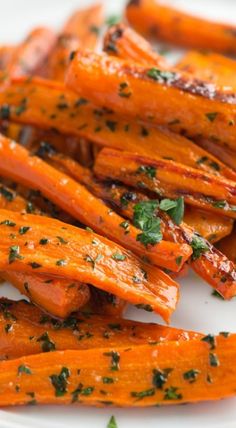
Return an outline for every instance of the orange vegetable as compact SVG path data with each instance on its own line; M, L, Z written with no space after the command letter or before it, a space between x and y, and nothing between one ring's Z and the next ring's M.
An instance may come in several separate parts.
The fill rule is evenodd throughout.
M102 316L90 314L73 314L63 321L58 319L52 318L44 313L34 306L23 300L16 302L5 299L0 299L0 359L10 359L37 353L71 349L77 349L77 350L120 346L125 347L137 345L153 345L157 342L163 342L172 340L185 341L199 338L203 336L199 333L159 325L151 323L144 323L127 320L117 317Z
M191 256L191 250L189 246L176 244L170 242L162 241L155 245L151 245L147 247L137 240L140 231L131 225L128 233L120 226L124 219L106 207L106 205L87 191L85 187L76 182L66 175L52 167L37 157L32 155L25 149L2 136L0 139L0 174L15 180L28 187L39 190L54 203L84 224L90 227L97 232L119 243L135 253L142 256L147 256L154 264L165 267L174 271L179 271L184 263ZM176 260L178 256L182 257L180 265Z
M11 61L9 61L7 69L7 73L12 77L17 77L30 74L38 69L46 59L55 44L56 40L56 36L53 31L48 28L44 27L40 27L33 30L28 36L25 41L18 46L14 51Z
M236 264L236 228L235 226L231 234L220 241L217 246L222 253L224 254L231 260Z
M136 187L140 187L140 181L143 188L163 196L178 198L181 194L187 203L191 205L201 207L207 210L228 216L232 218L236 218L236 182L197 170L175 162L171 160L157 159L153 160L150 158L126 152L122 152L106 148L101 151L96 158L95 169L95 173L102 178L111 178L115 180L119 180L129 185ZM153 175L147 173L149 167L153 170Z
M220 399L235 396L236 370L234 362L236 357L236 335L222 334L213 338L213 344L207 343L208 337L204 340L192 340L179 342L169 341L152 346L112 347L78 351L59 351L22 357L14 360L0 362L0 406L30 404L67 404L79 402L81 404L101 406L112 405L117 406L142 407L160 404L165 405Z
M112 316L112 318L117 316L121 317L125 314L128 304L125 300L118 297L113 294L105 292L94 287L90 287L90 292L91 296L89 301L83 310L86 311L87 309L89 313L91 312L95 314Z
M6 270L32 274L37 273L91 284L103 290L121 297L131 303L148 305L157 312L167 321L175 308L178 298L178 285L162 271L155 267L146 264L122 247L92 232L80 229L50 218L28 214L24 215L0 209L1 236L0 249L0 271ZM25 226L30 227L25 236L18 233L20 228ZM11 237L12 233L18 236L13 242Z
M66 69L69 63L70 55L72 52L77 50L81 46L92 49L95 48L98 41L98 37L99 29L103 22L103 8L101 4L96 4L84 9L74 12L63 28L58 38L56 46L49 60L47 67L47 77L60 81L64 81L64 77Z
M126 16L130 24L139 32L149 37L186 47L201 49L208 49L231 54L236 53L235 43L236 35L236 27L232 25L210 21L199 17L193 16L181 10L173 8L168 5L163 5L160 1L152 0L146 0L132 1L128 3L126 10Z
M86 51L76 53L69 67L66 80L67 86L74 90L82 97L89 97L94 103L112 110L126 118L135 118L152 124L170 126L177 132L185 133L192 137L201 134L205 139L215 135L219 140L226 141L229 147L236 148L236 127L231 125L236 122L236 97L234 92L222 91L215 86L193 78L186 74L180 72L170 71L163 69L144 66L101 54Z
M11 45L1 45L0 48L0 70L3 71L5 70L9 63L12 59L15 50L15 46Z
M100 146L104 146L136 152L145 155L171 158L178 162L214 173L219 172L231 179L234 173L221 162L199 147L185 138L163 129L156 129L147 125L143 126L125 119L121 119L105 109L99 109L93 106L88 100L78 98L76 94L66 89L58 83L37 78L30 79L16 79L8 86L2 87L0 91L0 117L7 117L11 120L23 124L30 124L46 130L54 129L63 134L82 137L95 143ZM68 153L69 147L64 138L60 142L60 149ZM53 144L58 143L58 132L52 140ZM22 99L26 100L23 106ZM63 103L61 98L63 93Z
M147 40L146 40L128 26L122 23L120 23L110 27L107 31L104 38L104 51L110 55L114 55L127 60L134 61L138 63L148 65L153 64L157 66L164 67L168 68L168 65L164 57L158 54L152 47Z
M230 167L233 172L234 176L230 177L230 176L227 177L236 181L235 177L236 171L236 151L232 150L227 147L227 144L221 144L217 141L216 143L215 139L211 139L213 140L198 138L196 141L197 145L198 144L204 149L211 153L219 159L221 159L224 163Z
M236 61L229 58L225 56L208 52L204 53L195 51L190 51L183 57L177 65L176 68L183 71L187 71L188 73L193 74L196 78L214 83L218 86L236 89L236 79L235 75L236 69Z

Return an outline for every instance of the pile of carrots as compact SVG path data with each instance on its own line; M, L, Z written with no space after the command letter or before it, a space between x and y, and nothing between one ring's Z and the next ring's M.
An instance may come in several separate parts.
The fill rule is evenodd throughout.
M19 46L0 46L0 276L18 289L31 302L0 299L0 406L53 403L57 404L82 403L91 405L138 406L164 405L217 399L234 396L236 389L236 334L222 332L216 336L154 324L148 324L123 319L124 311L129 303L143 310L156 312L168 324L179 300L178 279L192 269L225 300L236 296L236 151L236 62L223 54L236 54L236 27L205 21L164 6L153 0L130 0L122 20L105 28L102 53L97 49L104 20L103 9L100 4L75 12L58 34L45 27L35 28ZM167 42L197 50L188 51L178 64L172 65L151 46L151 40Z

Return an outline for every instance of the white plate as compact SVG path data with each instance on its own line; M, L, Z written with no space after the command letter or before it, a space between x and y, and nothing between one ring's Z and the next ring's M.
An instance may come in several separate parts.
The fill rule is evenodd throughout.
M203 425L208 428L236 427L236 399L230 399L218 402L183 406L175 406L166 408L136 409L125 410L119 409L104 409L48 406L15 408L0 411L0 428L60 428L69 426L71 428L106 428L109 418L113 413L116 417L119 428L141 428L145 425L149 428L197 428ZM181 299L177 310L172 319L172 325L179 327L206 332L216 333L220 331L236 331L236 319L235 315L236 305L235 301L225 302L211 296L211 288L192 274L188 278L181 281ZM92 1L72 0L7 0L1 2L0 25L0 43L13 42L19 41L32 26L45 23L57 27L62 23L73 9L82 6L92 3ZM236 0L199 0L194 2L187 0L169 0L169 3L177 4L200 15L236 23ZM146 314L131 308L127 314L130 318L161 322L157 316ZM105 1L108 13L119 12L125 2L121 0ZM0 294L17 299L20 295L8 285L1 287ZM230 363L235 364L236 360Z

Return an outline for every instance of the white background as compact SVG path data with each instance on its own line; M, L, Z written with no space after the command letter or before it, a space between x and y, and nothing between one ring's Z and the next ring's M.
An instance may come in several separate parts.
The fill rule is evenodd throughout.
M236 399L225 400L225 401L167 408L135 409L124 410L120 409L104 409L69 407L38 407L16 408L0 411L0 428L60 428L64 427L75 428L106 428L109 418L113 413L116 417L119 428L148 428L196 428L204 425L205 428L213 428L236 427ZM181 299L177 310L172 319L172 325L183 328L215 333L219 331L236 331L236 301L225 302L211 296L211 289L192 274L188 278L181 281ZM47 24L58 28L74 9L92 3L91 1L69 0L1 0L0 17L0 43L18 42L34 25ZM227 21L236 24L236 0L173 0L168 3L178 5L199 15ZM126 316L147 321L162 322L158 317L135 310L131 308ZM125 1L121 0L106 0L105 4L107 9L107 14L120 12ZM19 296L10 286L5 285L0 288L0 294L15 298ZM233 360L231 364L236 364Z

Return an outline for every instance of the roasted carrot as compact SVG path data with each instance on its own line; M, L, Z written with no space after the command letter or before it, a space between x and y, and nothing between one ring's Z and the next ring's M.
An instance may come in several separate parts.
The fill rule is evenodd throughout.
M212 84L192 78L188 75L181 72L167 71L163 69L144 66L101 54L86 51L76 53L69 67L66 80L67 86L74 90L83 97L88 97L95 103L113 110L125 117L135 118L152 124L169 126L170 122L174 130L178 132L183 132L192 137L200 134L204 137L218 136L219 140L226 141L229 146L235 148L236 127L231 125L235 123L236 115L236 97L234 92L222 91Z
M151 38L161 40L181 46L199 49L209 49L226 53L236 53L235 43L236 35L236 27L232 25L210 21L205 19L190 15L181 10L173 8L167 5L163 5L160 1L152 0L146 0L132 1L128 3L126 10L126 16L130 24L139 32Z
M176 68L194 75L196 78L214 83L218 86L223 87L236 89L236 80L235 76L236 68L236 61L222 55L216 54L209 52L204 52L190 51L183 57L177 65Z
M148 305L166 320L168 320L176 305L178 298L178 285L162 271L155 267L146 264L122 247L105 238L88 231L46 217L29 214L24 215L0 209L1 236L0 251L1 255L0 266L0 271L8 270L17 272L42 274L90 284L123 298L131 303ZM26 235L21 235L18 230L22 227L30 227ZM16 234L18 239L12 240L12 234Z
M107 347L143 345L153 345L159 342L163 342L172 340L179 341L186 341L203 337L200 333L173 328L151 323L144 323L127 320L117 317L102 316L91 314L80 314L76 313L63 320L52 318L24 300L16 302L6 299L0 299L0 359L10 359L42 352L48 352L57 350L102 348Z
M236 264L236 228L235 226L231 234L220 241L217 246L222 253L224 254L231 260Z
M235 395L236 369L233 363L236 357L236 338L234 334L223 333L215 337L206 336L202 339L179 342L169 341L152 346L114 347L78 351L59 351L48 353L43 353L0 362L0 406L30 404L62 404L77 403L90 405L103 406L109 405L142 407L160 404L165 405L220 399Z
M56 36L53 31L48 28L44 27L40 27L33 30L28 36L23 43L18 46L15 50L11 60L8 65L7 69L7 73L12 77L17 77L24 75L29 75L40 67L45 60L52 49L56 41Z
M88 303L83 310L87 310L95 314L106 315L113 317L118 317L116 316L122 317L125 313L128 306L128 303L124 300L113 294L105 292L94 287L90 287L90 293L91 297Z
M0 70L3 71L5 70L8 65L12 60L13 55L15 50L15 46L11 45L1 45L0 48Z
M75 51L80 47L94 49L97 43L99 30L103 22L103 9L100 3L84 9L76 11L69 19L62 30L58 38L56 46L49 59L47 67L47 77L60 81L64 81L65 72L70 60L70 54Z
M184 263L191 256L191 250L189 246L176 244L164 241L160 242L156 245L145 246L138 240L139 230L131 226L128 233L120 226L124 219L109 209L104 203L87 191L85 187L76 182L72 179L49 165L36 156L32 157L27 150L2 136L0 139L0 172L3 176L7 176L28 187L39 190L48 198L79 221L95 230L99 233L123 245L128 249L139 255L148 257L150 261L159 266L165 267L174 271L179 271ZM179 256L183 257L178 265L176 260Z
M227 165L231 168L231 173L233 169L234 176L228 176L228 178L235 180L234 175L235 177L236 167L236 151L232 150L228 148L227 144L222 144L214 138L210 139L197 138L196 141L197 144L210 153L214 155L218 159L220 159Z
M122 23L120 23L110 27L107 31L104 38L104 51L110 55L114 55L124 59L130 60L142 64L147 65L151 65L153 64L162 68L168 68L168 65L164 57L158 54L152 47L147 40L146 40L128 26Z
M194 167L213 172L219 172L232 179L232 171L215 158L183 137L166 130L140 125L134 122L120 119L107 109L99 109L92 105L87 99L79 98L72 92L66 89L58 83L37 78L31 79L15 79L9 87L3 86L0 91L0 118L6 118L22 124L30 124L46 130L54 129L63 134L86 138L100 146L105 146L137 152L144 155L167 157ZM54 145L58 139L57 134L53 141ZM69 145L64 142L67 151ZM59 148L63 147L63 139Z
M170 160L158 159L152 160L152 159L131 153L118 151L106 148L101 151L96 158L95 169L95 173L99 176L106 179L111 178L114 180L119 180L129 185L149 190L161 196L174 197L176 198L182 195L188 204L231 217L236 219L236 182L197 170L183 165Z

